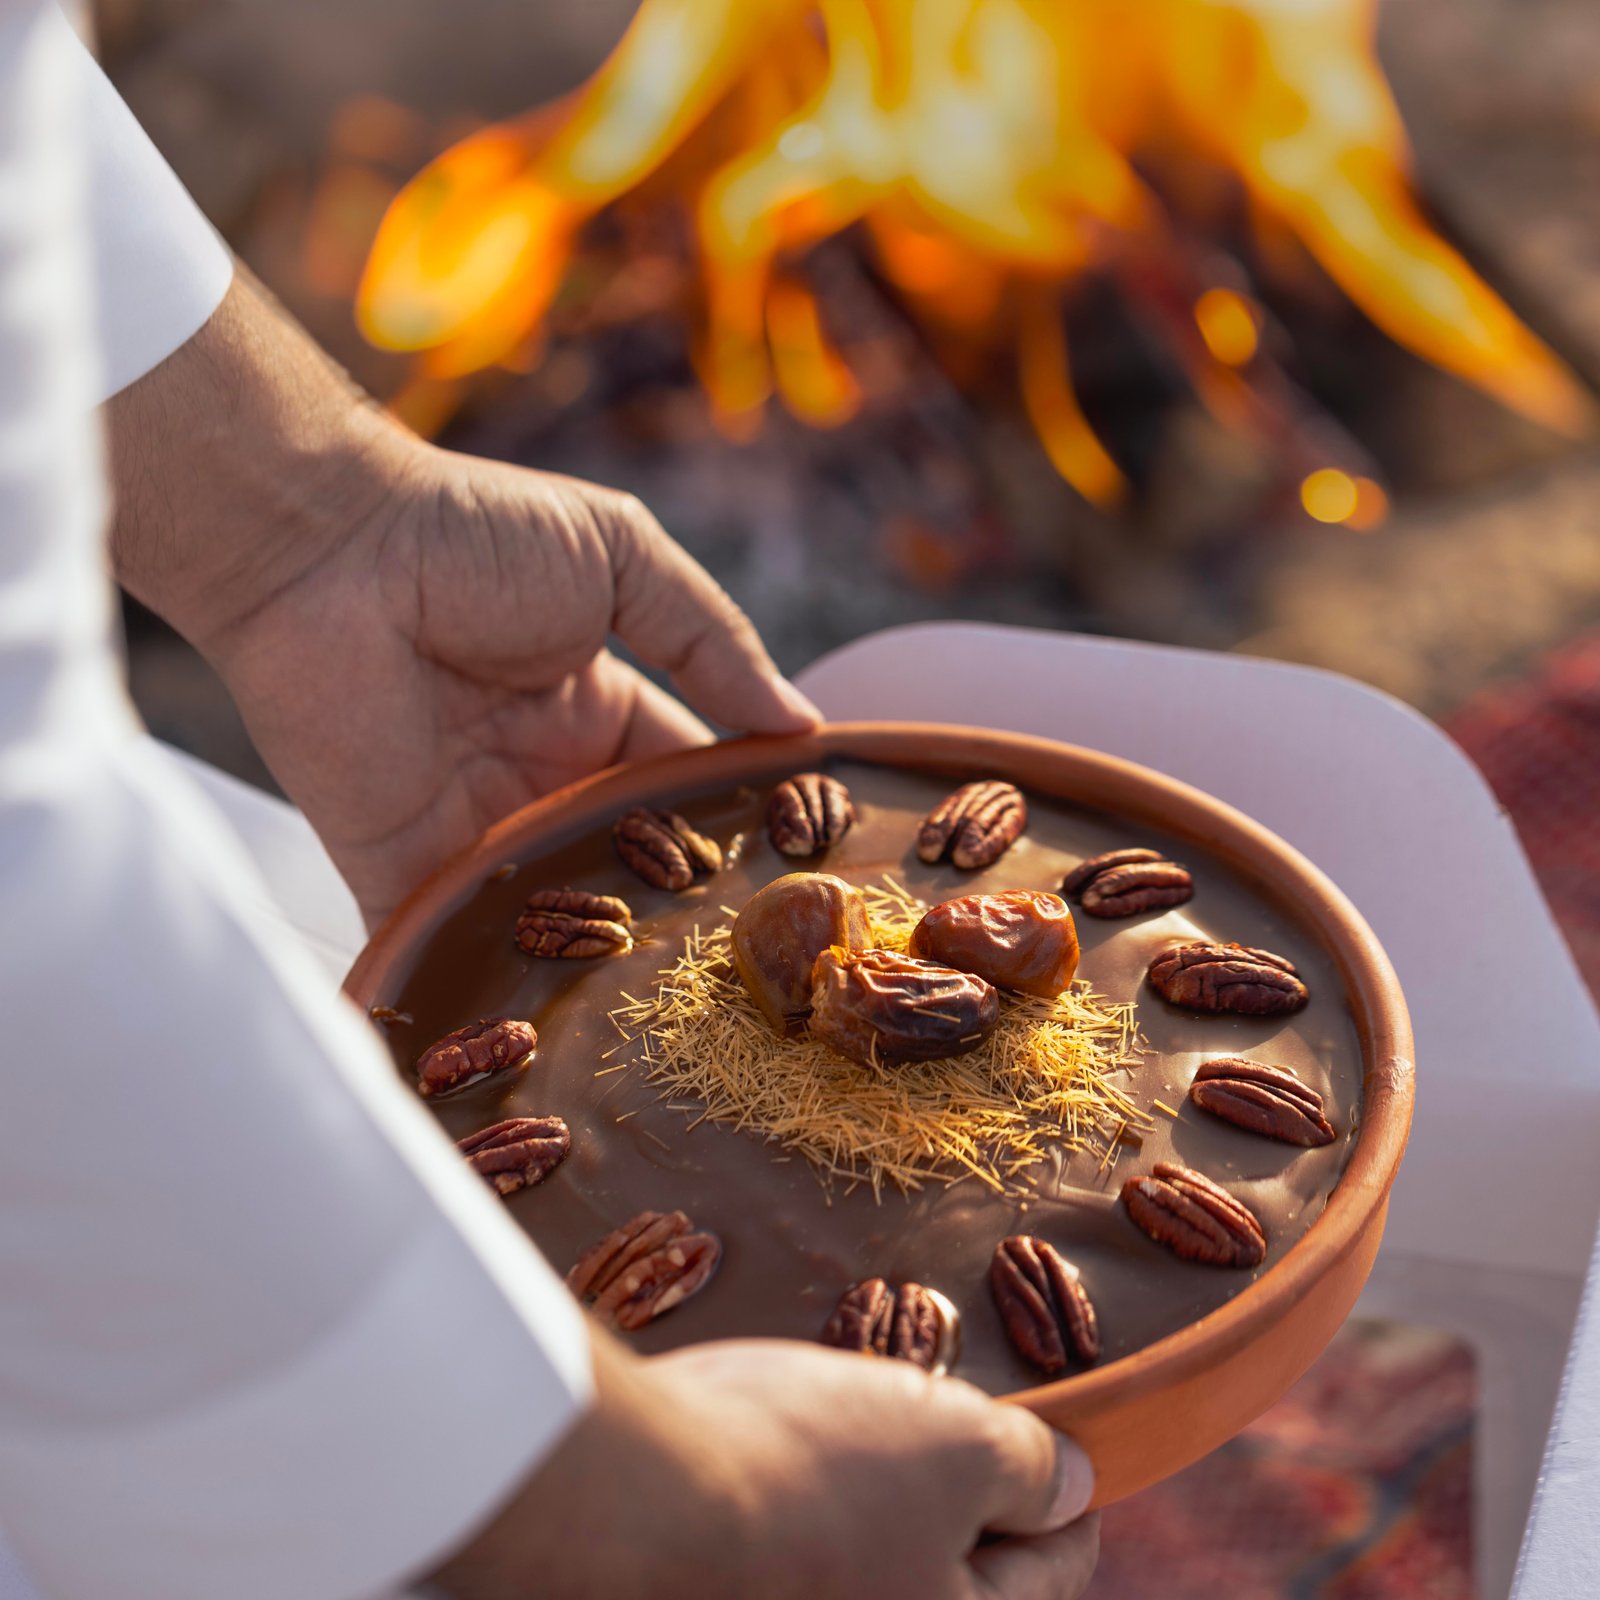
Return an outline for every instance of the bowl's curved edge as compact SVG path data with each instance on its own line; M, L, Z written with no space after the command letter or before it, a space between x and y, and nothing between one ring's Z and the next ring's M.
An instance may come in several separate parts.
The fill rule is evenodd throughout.
M951 775L991 775L996 770L1070 802L1150 820L1165 831L1192 838L1319 932L1343 974L1365 1057L1362 1122L1353 1154L1323 1213L1283 1258L1215 1312L1105 1367L1006 1396L1046 1415L1093 1429L1093 1418L1131 1406L1157 1373L1161 1390L1189 1387L1240 1356L1296 1303L1321 1304L1326 1296L1311 1294L1319 1280L1354 1281L1341 1311L1289 1381L1307 1366L1343 1319L1366 1277L1411 1125L1415 1084L1411 1023L1397 977L1377 938L1343 892L1295 848L1236 809L1166 774L1101 753L1031 736L929 724L830 724L804 734L731 740L605 770L539 800L504 820L418 887L378 929L347 975L343 989L365 1009L376 1001L380 987L417 939L546 823L577 808L619 811L665 793L724 785L786 766L793 770L840 758L918 767ZM1072 779L1088 780L1090 795L1056 788Z

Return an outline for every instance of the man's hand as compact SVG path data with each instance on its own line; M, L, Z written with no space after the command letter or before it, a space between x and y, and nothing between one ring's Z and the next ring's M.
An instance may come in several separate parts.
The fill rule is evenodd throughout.
M235 698L269 767L312 822L373 923L431 870L520 803L613 763L710 740L706 723L606 650L612 632L646 663L666 670L690 707L737 731L789 732L814 724L816 710L780 676L744 615L635 499L588 484L433 449L377 414L251 282L241 278L210 324L185 348L111 404L111 426L118 507L112 542L120 578L213 660Z
M1027 1412L989 1399L958 1379L931 1379L907 1364L773 1341L712 1344L640 1362L609 1341L596 1340L597 1404L510 1504L434 1581L457 1600L633 1600L860 1600L1076 1600L1090 1579L1098 1552L1098 1519L1082 1515L1092 1492L1092 1471L1081 1451Z

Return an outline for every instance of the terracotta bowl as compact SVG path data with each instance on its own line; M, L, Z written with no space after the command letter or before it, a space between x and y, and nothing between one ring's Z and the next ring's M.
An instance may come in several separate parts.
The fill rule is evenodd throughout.
M1279 1261L1219 1309L1169 1336L1100 1369L1010 1395L1077 1439L1095 1461L1099 1505L1116 1501L1184 1467L1227 1440L1278 1399L1321 1353L1353 1307L1380 1245L1389 1194L1406 1144L1414 1098L1411 1028L1401 990L1387 957L1363 919L1329 879L1278 836L1207 794L1151 770L1082 748L1021 736L924 724L838 724L795 738L734 741L605 772L558 792L508 818L418 889L375 935L346 978L345 990L364 1009L396 988L433 932L503 862L533 858L558 842L607 826L623 809L676 795L771 782L839 757L962 778L1007 777L1029 792L1148 823L1200 846L1321 941L1341 973L1364 1055L1364 1088L1358 1135L1349 1162L1322 1215Z

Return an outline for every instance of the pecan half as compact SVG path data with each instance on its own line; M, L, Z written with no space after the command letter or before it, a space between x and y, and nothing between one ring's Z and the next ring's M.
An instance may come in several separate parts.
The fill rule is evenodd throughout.
M551 1116L511 1118L491 1125L459 1140L456 1145L468 1162L503 1196L542 1182L568 1156L571 1146L570 1130L562 1118Z
M1075 900L1091 882L1103 872L1128 864L1158 862L1165 859L1160 851L1146 847L1128 847L1106 852L1087 858L1065 876L1060 886L1060 893Z
M528 955L544 958L581 958L624 953L632 949L631 910L621 898L575 889L541 889L530 896L516 923L515 942Z
M1333 1143L1338 1135L1325 1115L1322 1097L1287 1067L1256 1062L1240 1057L1220 1057L1201 1063L1190 1086L1189 1097L1197 1107L1233 1125L1290 1144L1309 1149Z
M793 857L809 857L842 841L856 819L856 812L845 784L825 774L804 772L775 787L769 799L766 814L767 831L773 847L781 853Z
M720 1262L721 1244L715 1235L697 1230L682 1211L664 1213L647 1211L639 1214L589 1248L569 1272L566 1282L574 1295L591 1304L594 1315L622 1331L635 1331L678 1305L705 1286Z
M1230 1012L1255 1016L1276 1016L1295 1011L1307 1002L1308 992L1290 961L1273 953L1236 944L1203 942L1174 946L1155 958L1148 971L1149 982L1168 1002L1202 1012Z
M998 1244L990 1267L990 1288L1009 1339L1023 1357L1049 1375L1065 1370L1071 1353L1084 1365L1097 1361L1101 1347L1096 1313L1077 1271L1048 1241L1032 1236L1011 1236Z
M1079 959L1079 944L1071 912L1059 895L1033 890L1014 890L1001 893L968 895L944 902L929 910L911 933L909 954L978 975L992 984L1049 999L1069 988Z
M537 1035L533 1026L524 1020L501 1017L480 1020L449 1032L422 1053L416 1064L419 1091L424 1098L463 1086L507 1067L525 1065L536 1048Z
M959 1312L945 1296L916 1283L906 1283L894 1290L883 1278L873 1278L854 1285L844 1293L821 1334L821 1342L834 1348L907 1360L934 1376L944 1374L954 1362L959 1348Z
M679 893L690 887L697 875L711 874L722 867L722 852L715 842L697 832L681 815L635 807L616 821L613 832L617 854L634 873L650 886Z
M834 947L819 954L813 970L810 1029L815 1037L847 1057L871 1068L900 1061L921 1061L964 1054L978 1047L998 1026L998 991L978 976L879 948L854 953Z
M1174 1163L1157 1163L1151 1176L1128 1179L1120 1195L1130 1217L1145 1233L1183 1259L1217 1266L1247 1268L1258 1266L1265 1257L1266 1239L1258 1219L1244 1204L1202 1174Z
M989 867L1015 842L1027 824L1027 808L1023 795L1015 785L997 779L968 783L947 796L921 824L916 844L917 856L928 865L947 858L961 870Z
M1082 894L1080 903L1084 913L1101 918L1121 918L1169 908L1190 901L1194 891L1193 879L1187 868L1168 860L1151 863L1130 864L1101 873Z

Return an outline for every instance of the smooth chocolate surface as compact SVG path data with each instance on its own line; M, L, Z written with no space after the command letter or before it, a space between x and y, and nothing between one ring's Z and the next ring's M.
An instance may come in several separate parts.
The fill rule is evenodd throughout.
M680 896L649 889L616 860L607 829L564 841L487 882L437 928L397 990L377 998L414 1019L382 1026L407 1081L418 1053L450 1029L494 1013L529 1018L539 1030L538 1056L524 1073L483 1082L431 1106L453 1140L505 1117L557 1115L572 1127L572 1155L549 1180L506 1203L560 1273L591 1243L640 1210L682 1210L725 1245L719 1276L697 1297L630 1338L644 1352L722 1337L761 1335L816 1340L845 1287L869 1276L918 1281L950 1297L964 1319L958 1374L996 1393L1032 1386L1042 1379L1008 1346L986 1280L995 1244L1015 1232L1044 1236L1078 1267L1100 1318L1104 1365L1198 1319L1272 1267L1320 1214L1349 1157L1361 1094L1361 1050L1335 965L1315 936L1191 843L1030 792L1028 832L998 863L979 873L920 863L914 849L918 823L956 780L840 761L827 769L849 786L861 819L839 847L803 863L772 850L762 822L769 787L659 798L723 845L728 865ZM1079 917L1080 976L1111 1001L1134 999L1150 1053L1123 1080L1138 1105L1175 1107L1103 1171L1089 1152L1067 1155L1048 1173L1035 1168L1028 1198L998 1197L971 1180L910 1194L825 1191L807 1163L753 1137L695 1120L696 1107L662 1103L636 1067L596 1074L630 1061L608 1016L624 992L643 997L693 925L714 926L771 878L808 866L868 885L887 872L929 904L964 893L1055 887L1080 858L1120 846L1149 844L1188 866L1196 877L1193 901L1164 913L1111 922ZM1123 1181L1163 1160L1182 1161L1224 1184L1259 1215L1269 1240L1265 1265L1247 1273L1181 1263L1135 1228L1115 1199ZM1192 1015L1165 1004L1143 981L1150 959L1171 943L1202 938L1273 949L1295 962L1312 995L1305 1010L1281 1020ZM1206 1117L1185 1098L1198 1063L1222 1054L1288 1065L1323 1096L1337 1141L1309 1151L1278 1144ZM512 941L517 914L533 889L570 886L623 896L633 908L638 945L629 955L577 962L528 959Z

